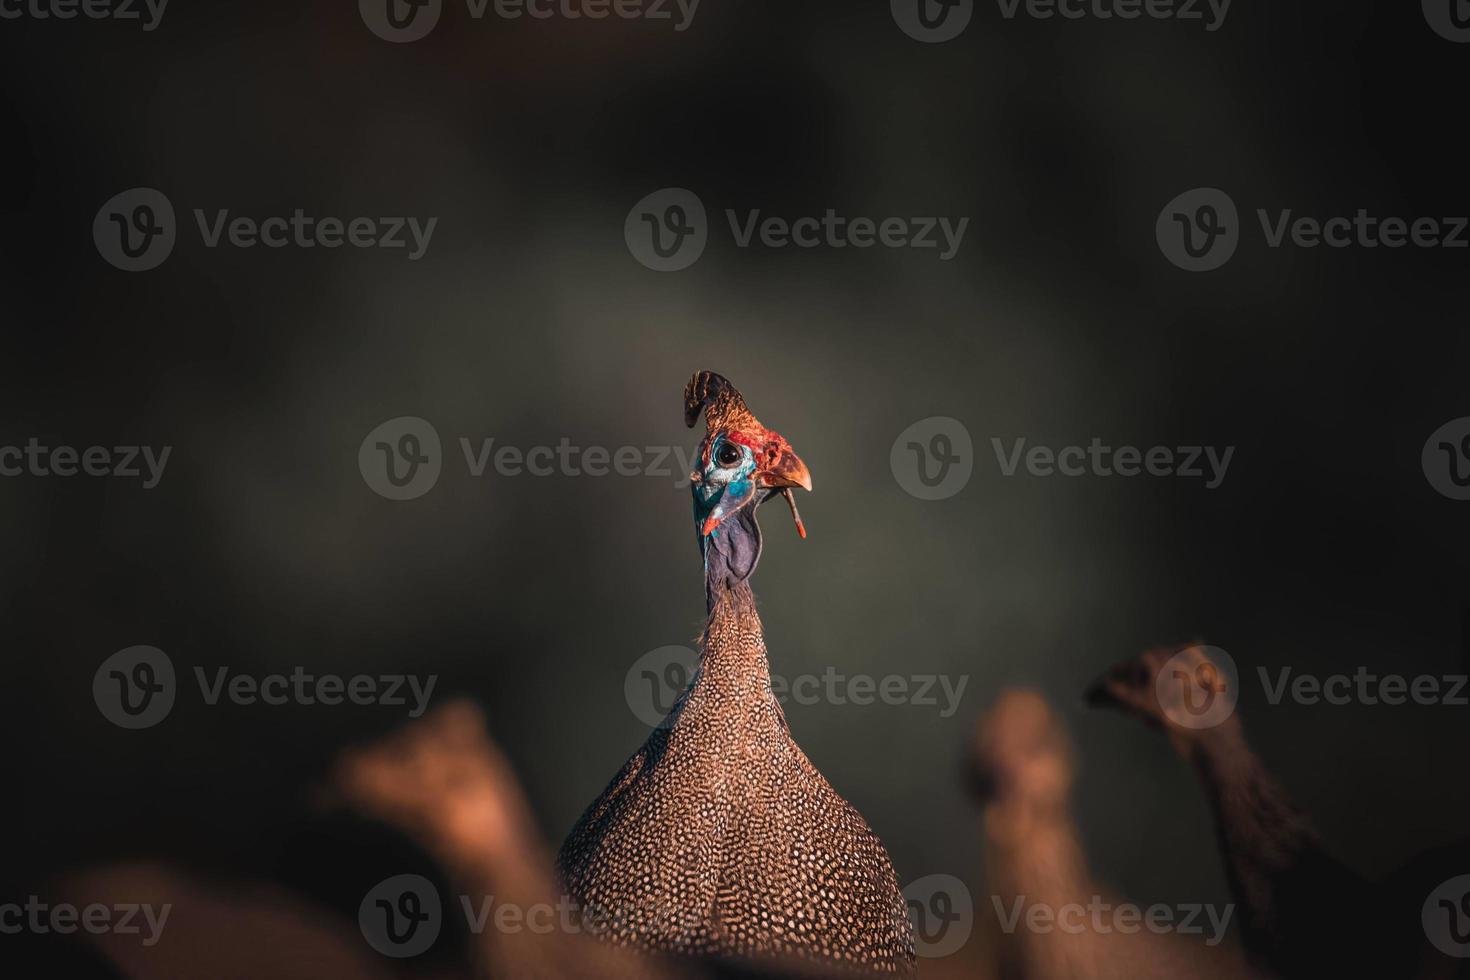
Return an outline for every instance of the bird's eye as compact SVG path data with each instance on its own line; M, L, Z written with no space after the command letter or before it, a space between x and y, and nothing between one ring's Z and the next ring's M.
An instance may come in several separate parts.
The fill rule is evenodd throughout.
M740 461L740 452L734 445L727 443L721 446L717 453L717 462L723 467L729 467L734 465Z

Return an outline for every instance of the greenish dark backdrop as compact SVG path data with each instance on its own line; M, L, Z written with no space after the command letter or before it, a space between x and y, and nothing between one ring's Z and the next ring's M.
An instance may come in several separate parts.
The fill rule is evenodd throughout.
M1455 103L1470 52L1429 32L1415 4L1237 2L1219 32L1180 22L1008 20L982 3L961 38L931 46L904 36L883 4L703 3L687 31L639 21L474 21L452 3L429 38L396 46L370 34L352 4L172 6L156 31L92 22L6 22L1 35L0 444L172 445L174 454L157 489L103 479L0 478L0 600L13 888L21 895L53 871L120 856L161 856L224 873L289 877L311 785L336 750L401 722L394 708L203 705L191 670L437 673L437 694L477 697L520 772L547 836L557 841L647 731L623 698L628 667L651 649L690 641L702 624L702 587L687 492L670 477L469 476L457 444L694 447L681 418L681 386L702 367L727 374L812 468L805 543L771 510L757 586L776 672L968 677L957 713L916 705L792 704L786 714L803 749L881 833L904 880L945 871L980 885L975 815L959 781L960 752L977 714L1007 685L1036 686L1057 704L1080 746L1079 821L1098 872L1136 900L1226 901L1211 823L1192 777L1153 733L1081 707L1080 692L1100 670L1150 644L1200 636L1232 653L1246 680L1240 708L1254 743L1341 855L1376 872L1465 826L1464 708L1268 705L1255 670L1463 672L1467 505L1436 494L1419 465L1423 441L1445 421L1466 415L1465 251L1267 248L1254 209L1441 217L1469 212ZM206 248L192 226L192 208L258 216L310 214L437 216L431 249L414 263L400 251ZM1191 480L1002 476L990 440L1237 447L1226 480L1212 491ZM954 260L916 249L736 248L724 209L773 215L965 216L970 226ZM1215 186L1232 195L1249 233L1225 268L1193 275L1166 262L1153 236L1160 208L1185 189ZM187 689L163 724L131 733L107 723L89 693L101 660L135 643L167 651ZM104 263L89 234L101 203L135 185L164 190L181 216L180 243L159 269L130 275ZM382 421L405 414L429 419L445 442L444 475L423 498L393 503L370 491L357 467L360 441ZM657 274L631 257L622 230L632 204L663 186L694 190L710 213L710 245L688 270ZM974 439L974 477L956 497L925 503L902 490L888 461L897 434L930 415L959 418Z

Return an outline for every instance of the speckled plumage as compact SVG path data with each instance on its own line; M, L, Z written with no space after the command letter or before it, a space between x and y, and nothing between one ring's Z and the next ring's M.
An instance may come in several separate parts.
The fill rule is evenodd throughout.
M772 691L763 632L747 578L760 551L753 503L713 531L706 555L708 614L698 669L671 712L583 815L562 846L558 866L569 893L596 921L603 938L621 945L700 956L805 959L873 974L908 977L914 973L914 945L906 908L889 856L859 813L834 790L795 743ZM712 416L703 456L721 432ZM719 404L745 406L731 386Z

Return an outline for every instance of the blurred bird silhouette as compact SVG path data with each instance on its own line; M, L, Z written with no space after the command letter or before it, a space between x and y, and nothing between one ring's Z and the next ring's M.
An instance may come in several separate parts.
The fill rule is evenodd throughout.
M1091 909L1116 909L1121 900L1093 878L1068 808L1074 765L1065 731L1041 695L1028 691L1006 692L978 724L971 752L972 778L984 805L984 838L987 881L997 917L1014 917L995 939L998 975L1013 980L1263 980L1265 976L1250 969L1233 942L1208 943L1219 936L1154 933ZM1030 924L1032 912L1041 912L1040 927Z
M1470 845L1454 844L1421 854L1383 882L1371 882L1330 853L1319 834L1247 742L1239 714L1232 711L1216 723L1197 728L1181 723L1197 685L1205 699L1226 695L1229 681L1200 643L1154 648L1109 670L1088 689L1086 699L1094 706L1115 708L1166 734L1179 755L1193 767L1209 798L1231 888L1242 909L1242 939L1253 960L1287 980L1337 974L1388 977L1470 977L1468 961L1454 961L1428 944L1422 919L1425 902L1438 884L1456 875L1470 874ZM1461 910L1450 909L1457 923ZM1171 677L1160 677L1169 664Z

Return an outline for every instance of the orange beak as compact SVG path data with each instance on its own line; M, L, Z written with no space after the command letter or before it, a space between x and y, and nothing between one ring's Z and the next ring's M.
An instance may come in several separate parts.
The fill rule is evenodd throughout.
M800 487L810 492L812 488L811 476L804 462L789 449L782 452L774 464L761 470L757 474L761 485L775 489Z
M800 537L804 539L807 535L797 507L792 489L798 487L810 492L812 488L811 476L804 462L787 448L772 466L758 472L757 476L761 485L778 490L790 507L794 523Z

